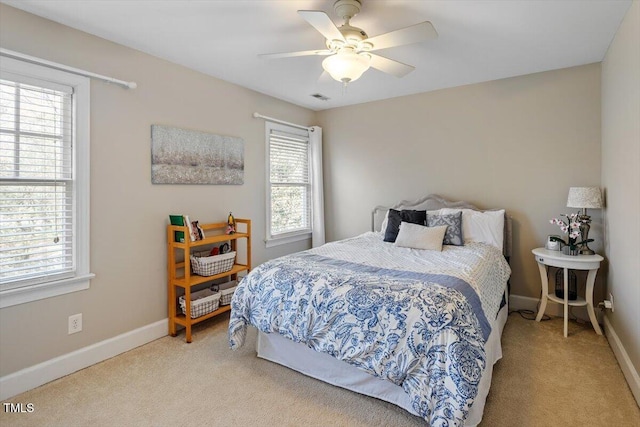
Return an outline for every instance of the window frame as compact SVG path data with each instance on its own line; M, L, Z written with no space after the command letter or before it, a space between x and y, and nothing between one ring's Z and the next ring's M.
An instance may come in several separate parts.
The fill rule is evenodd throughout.
M96 276L90 272L90 114L90 78L19 60L3 57L0 67L0 72L20 76L21 81L37 85L46 82L67 86L73 88L72 103L72 115L73 119L72 136L73 199L74 220L73 218L74 233L73 254L75 270L69 277L60 278L53 274L51 280L43 282L39 280L36 284L33 280L26 279L18 286L13 285L7 289L0 289L0 308L8 307L87 289L90 287L90 279Z
M265 138L266 142L265 146L266 180L266 233L265 244L267 248L312 238L313 224L313 184L311 143L310 139L309 130L273 122L265 121ZM270 144L270 136L272 130L283 132L307 138L308 142L307 154L308 156L308 186L309 209L309 227L304 229L291 232L273 234L271 213L272 209L271 202L271 167Z

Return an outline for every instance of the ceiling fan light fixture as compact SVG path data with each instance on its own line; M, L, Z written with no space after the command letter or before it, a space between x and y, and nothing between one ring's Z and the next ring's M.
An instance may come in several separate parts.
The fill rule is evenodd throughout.
M335 55L330 56L323 60L322 65L323 69L329 73L334 80L347 84L356 80L361 77L364 72L369 69L371 61L371 56L365 53L356 53L351 49L343 49Z
M324 11L316 10L298 10L298 14L324 37L327 50L313 50L268 54L259 56L270 59L316 55L328 57L322 62L323 69L335 80L343 83L345 88L348 83L356 80L371 67L388 74L398 77L403 77L415 69L413 66L371 53L379 50L426 41L439 37L431 22L426 21L369 38L367 34L363 29L350 25L351 18L361 11L361 0L337 0L334 4L334 12L345 21L339 28Z

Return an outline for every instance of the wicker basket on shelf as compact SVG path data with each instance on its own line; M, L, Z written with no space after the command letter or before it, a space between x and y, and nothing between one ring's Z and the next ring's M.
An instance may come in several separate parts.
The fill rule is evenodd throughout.
M220 289L221 296L220 301L220 305L227 305L231 304L231 302L232 298L237 286L237 282L235 280L233 281L227 282L226 286L229 286L224 289Z
M209 289L204 289L191 294L191 298L190 317L193 319L210 313L218 309L220 304L221 292L214 292ZM179 297L179 303L183 314L187 315L186 308L186 303L184 295Z
M192 255L190 256L190 260L193 273L202 276L211 276L231 270L235 261L236 251L224 254L205 257L199 257Z

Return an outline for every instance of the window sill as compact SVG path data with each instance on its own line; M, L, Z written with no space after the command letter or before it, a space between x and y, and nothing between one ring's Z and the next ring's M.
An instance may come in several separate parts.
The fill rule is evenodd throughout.
M52 297L83 290L90 288L90 280L95 277L95 274L90 273L85 275L67 279L42 284L11 289L0 291L0 308L4 308L30 302Z
M311 239L312 235L311 233L306 232L302 234L292 235L284 237L274 238L265 240L266 249L268 248L291 243L304 240Z

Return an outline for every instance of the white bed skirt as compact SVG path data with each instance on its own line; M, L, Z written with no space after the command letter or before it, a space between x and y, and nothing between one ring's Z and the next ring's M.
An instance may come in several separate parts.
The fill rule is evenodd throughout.
M302 344L291 341L277 334L268 334L259 332L257 346L258 357L283 365L306 375L337 386L395 404L413 414L418 415L413 409L408 394L400 387L388 381L372 376L357 368L323 353L317 352ZM487 360L493 362L487 364L487 368L480 381L478 394L465 421L465 426L475 426L480 423L492 378L493 366L502 356L501 337L508 314L508 307L506 304L499 312L486 346Z

